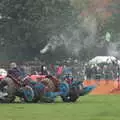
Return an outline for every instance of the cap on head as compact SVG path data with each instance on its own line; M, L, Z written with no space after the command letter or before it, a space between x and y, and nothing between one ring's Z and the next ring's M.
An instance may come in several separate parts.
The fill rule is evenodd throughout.
M18 65L14 62L13 62L11 63L10 64L10 68L16 68L17 66Z
M47 70L47 67L45 66L43 66L43 70Z

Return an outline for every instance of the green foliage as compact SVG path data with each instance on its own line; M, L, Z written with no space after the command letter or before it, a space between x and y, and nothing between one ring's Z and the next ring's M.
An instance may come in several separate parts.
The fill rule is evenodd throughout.
M87 11L88 15L94 16L97 20L98 24L97 29L98 29L97 33L98 37L104 36L107 31L111 32L114 39L111 40L115 40L120 30L119 24L120 18L119 13L120 9L119 0L115 0L111 2L107 9L108 9L108 11L112 12L112 16L107 18L105 22L101 20L101 16L97 15L99 14L94 14L94 12L92 6L94 4L95 0L0 0L0 57L1 55L0 61L5 61L14 60L18 61L29 60L33 59L35 57L41 57L46 60L51 59L51 61L54 61L54 59L63 59L69 55L65 53L65 48L61 47L58 48L55 52L51 52L51 51L46 55L44 55L40 56L39 51L47 44L51 37L52 36L58 36L62 33L67 34L63 32L65 32L72 33L68 31L73 31L76 26L78 27L78 24L76 25L72 25L77 23L77 18L75 14L76 10L79 15L82 15L79 13ZM90 57L96 55L96 50L91 49L93 47L97 49L94 45L90 48L81 50L79 56L85 60L88 56ZM79 29L82 29L83 31L86 35L88 34L84 29L82 25L83 22L81 18L88 17L86 16L82 16L79 20ZM51 57L50 57L52 53L53 58ZM83 37L82 41L85 38ZM82 54L85 53L84 55Z
M2 18L0 20L0 39L1 43L0 48L2 51L4 48L4 53L7 57L7 60L29 60L35 57L35 56L39 56L39 52L48 41L51 35L52 36L55 32L55 34L59 33L68 22L68 21L72 15L71 9L70 5L68 1L54 0L18 0L1 0L0 3L0 14ZM63 26L62 28L59 26Z

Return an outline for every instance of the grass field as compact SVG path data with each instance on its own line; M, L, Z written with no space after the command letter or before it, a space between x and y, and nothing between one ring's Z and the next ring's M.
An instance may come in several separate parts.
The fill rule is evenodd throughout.
M116 95L97 96L88 95L88 96L81 97L76 103L63 103L58 100L57 103L47 104L0 104L0 120L119 120L120 118L120 96L118 95L114 96Z

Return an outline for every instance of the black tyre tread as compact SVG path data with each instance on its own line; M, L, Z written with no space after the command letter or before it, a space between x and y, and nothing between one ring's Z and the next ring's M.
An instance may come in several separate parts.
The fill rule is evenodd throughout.
M64 102L76 102L79 97L79 93L77 88L73 88L75 89L71 89L69 94L67 95L69 96L63 97L65 96L61 96L61 97Z

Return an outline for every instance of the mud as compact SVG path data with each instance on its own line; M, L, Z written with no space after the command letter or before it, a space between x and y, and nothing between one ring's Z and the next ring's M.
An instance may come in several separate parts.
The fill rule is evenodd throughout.
M85 80L84 83L86 85L96 85L97 86L90 94L95 95L99 95L102 94L100 95L111 94L120 94L120 82L119 82L115 80L99 80L101 81L97 80Z

